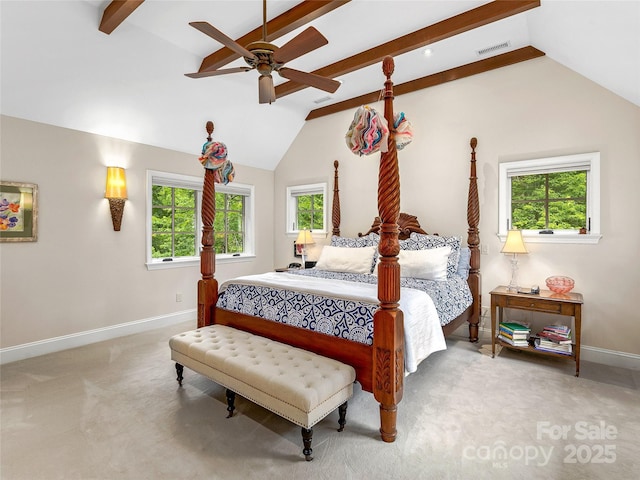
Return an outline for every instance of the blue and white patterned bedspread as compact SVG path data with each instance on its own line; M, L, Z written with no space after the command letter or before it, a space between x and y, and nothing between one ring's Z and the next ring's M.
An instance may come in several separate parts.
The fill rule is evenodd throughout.
M378 307L377 288L377 277L370 275L337 274L309 269L294 273L281 273L273 272L236 278L223 283L220 288L220 295L217 307L296 326L366 344L372 344L373 330L372 318ZM409 288L411 283L403 279L400 307L404 315L405 337L405 369L410 373L416 370L419 363L430 354L446 348L438 313L430 295L419 289ZM433 286L436 298L446 297L437 286ZM453 310L447 307L442 310L451 316ZM415 280L419 283L450 283Z
M407 277L401 277L401 287L405 287L417 289L427 293L433 301L438 314L440 324L444 326L456 318L468 308L473 302L473 296L466 280L457 274L444 281L437 281ZM377 275L342 273L311 269L292 271L298 275L311 276L332 279L338 279L351 281L377 284Z

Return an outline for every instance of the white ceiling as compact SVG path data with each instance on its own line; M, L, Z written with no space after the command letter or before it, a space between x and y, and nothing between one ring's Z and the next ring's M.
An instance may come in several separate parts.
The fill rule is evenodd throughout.
M308 111L380 89L384 80L379 64L336 78L344 83L327 103L313 102L330 94L311 88L281 98L271 105L258 105L257 71L197 79L186 78L183 74L197 71L203 58L222 46L187 24L191 21L207 21L234 39L262 24L262 4L261 0L199 1L147 0L108 36L97 29L109 0L43 1L1 1L1 113L7 115L198 155L206 136L204 125L208 119L216 123L214 138L227 144L231 162L273 170L303 125ZM547 56L640 106L640 1L577 1L543 0L540 7L433 44L430 58L417 51L396 57L395 84L479 60L476 50L507 42L510 46L495 55L529 45L544 51ZM328 38L329 44L286 64L290 67L308 72L489 2L468 0L444 1L354 0L310 23ZM268 20L295 6L299 1L268 0ZM281 46L307 26L273 42ZM242 59L227 66L241 66Z

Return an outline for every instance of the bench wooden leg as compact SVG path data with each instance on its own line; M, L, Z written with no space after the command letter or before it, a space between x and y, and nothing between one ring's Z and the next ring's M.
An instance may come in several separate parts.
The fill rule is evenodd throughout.
M227 407L227 411L229 412L226 418L229 418L233 416L233 412L235 408L235 392L231 391L230 389L226 389Z
M339 422L340 428L339 426L338 432L342 432L346 423L346 417L348 402L343 403L345 404L340 405L338 409L339 413Z
M313 428L307 429L303 427L301 429L303 441L303 453L305 456L306 461L310 461L313 459L312 454L312 449L311 447L313 431Z
M175 367L177 375L177 380L180 386L182 386L183 375L183 371L184 367L181 364L177 363L176 362Z

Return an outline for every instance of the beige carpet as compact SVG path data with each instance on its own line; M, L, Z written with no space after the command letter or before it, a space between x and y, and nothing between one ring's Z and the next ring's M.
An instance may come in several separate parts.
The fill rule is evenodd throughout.
M227 420L224 389L186 369L184 388L178 388L167 342L170 336L193 327L189 323L5 365L1 370L1 412L0 477L4 479L295 479L503 479L524 478L557 479L633 479L640 470L638 450L640 435L640 373L583 362L580 379L573 376L573 363L504 350L494 359L478 351L487 339L474 346L463 339L448 339L448 350L433 355L407 380L398 418L399 437L394 444L383 443L378 436L378 407L372 395L357 388L348 408L346 429L337 433L337 411L314 428L314 461L303 461L300 428L239 397L235 417Z

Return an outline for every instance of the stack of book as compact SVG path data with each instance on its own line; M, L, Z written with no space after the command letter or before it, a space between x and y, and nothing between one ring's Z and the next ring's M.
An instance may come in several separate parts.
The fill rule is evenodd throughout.
M571 331L569 327L562 325L549 325L536 335L531 337L532 343L536 349L546 351L568 355L572 355L572 348Z
M528 326L512 322L499 323L499 330L498 339L510 345L521 347L528 347L528 338L530 333L530 329Z

